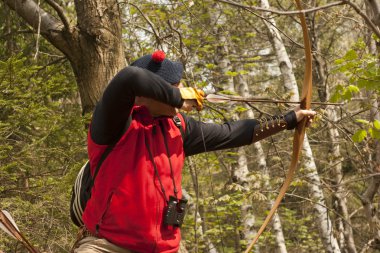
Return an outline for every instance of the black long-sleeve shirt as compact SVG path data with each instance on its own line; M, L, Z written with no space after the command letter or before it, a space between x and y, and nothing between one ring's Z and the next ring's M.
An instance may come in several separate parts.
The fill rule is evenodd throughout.
M145 69L134 67L127 67L122 70L111 80L94 112L91 127L91 136L95 143L105 145L109 145L116 142L121 137L135 101L135 97L138 96L151 98L178 108L182 106L183 102L178 88L171 85L157 75ZM250 144L252 142L254 129L260 123L254 119L240 120L223 124L203 123L183 114L186 126L184 141L184 150L186 156L197 154L205 151L205 146L207 151L217 150L236 147Z

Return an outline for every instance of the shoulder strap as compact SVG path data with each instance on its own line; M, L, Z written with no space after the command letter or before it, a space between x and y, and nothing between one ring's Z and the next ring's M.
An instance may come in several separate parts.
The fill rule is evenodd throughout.
M103 153L95 169L93 177L92 178L91 185L92 187L94 183L97 175L99 171L100 167L109 154L112 150L115 145L116 145L117 141L116 142L112 144L107 146L107 147ZM130 115L128 118L127 122L123 130L123 134L127 131L130 125L132 120L132 116Z
M185 126L183 116L181 114L177 114L177 115L173 117L173 120L175 124L179 129L181 133L182 138L184 141L185 135Z

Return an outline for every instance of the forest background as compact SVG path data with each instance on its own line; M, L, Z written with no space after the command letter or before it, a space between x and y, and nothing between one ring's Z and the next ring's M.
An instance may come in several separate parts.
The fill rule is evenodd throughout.
M162 48L172 59L178 58L185 66L185 85L236 95L298 101L304 70L305 60L300 23L293 1L251 0L235 2L227 0L159 1L85 0L1 0L0 8L0 208L10 211L25 236L43 252L69 252L76 237L76 228L69 219L69 205L71 189L77 173L86 160L86 134L92 111L104 88L116 72L141 56ZM255 248L255 252L335 252L356 253L380 251L379 194L380 176L380 118L378 105L380 89L379 63L380 5L378 0L347 0L332 2L321 0L306 0L304 5L313 50L313 101L345 102L343 106L313 106L319 115L307 132L299 169L275 217ZM209 153L188 158L183 177L183 189L191 204L182 231L181 252L242 252L262 223L286 175L292 148L292 131L286 131L244 148ZM242 118L261 118L286 112L292 107L283 104L228 103L224 104L210 104L195 118L205 121L222 122ZM20 243L0 232L0 252L27 252Z

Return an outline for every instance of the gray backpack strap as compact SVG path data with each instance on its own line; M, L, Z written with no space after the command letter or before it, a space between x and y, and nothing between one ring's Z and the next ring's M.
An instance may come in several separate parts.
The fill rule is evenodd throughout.
M184 127L183 128L182 122L179 116L177 116L177 115L173 117L173 121L177 127L178 127L181 133L182 138L184 141L185 136L185 132Z

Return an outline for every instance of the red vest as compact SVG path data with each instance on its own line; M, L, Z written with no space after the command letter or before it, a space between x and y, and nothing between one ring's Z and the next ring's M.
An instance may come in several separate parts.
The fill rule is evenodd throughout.
M165 132L172 165L175 183L178 190L178 198L182 198L181 183L181 174L184 161L183 141L180 131L171 118L165 117L153 118L145 107L134 107L132 111L132 121L130 127L115 146L103 163L96 178L91 198L88 202L83 215L83 220L87 228L93 233L115 244L127 249L143 253L148 252L177 252L181 238L179 229L163 224L164 209L167 205L145 143L146 138L153 156L158 172L167 196L174 195L174 190L168 157L162 132L160 126L160 121ZM107 146L94 143L89 134L88 139L88 151L92 174L96 165ZM184 127L182 115L178 114L182 122Z

